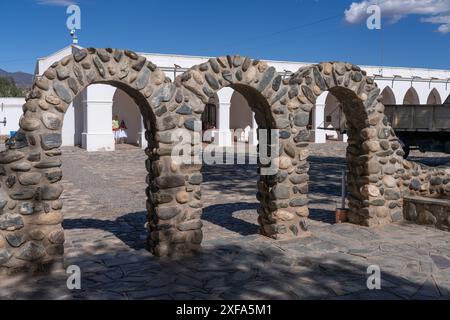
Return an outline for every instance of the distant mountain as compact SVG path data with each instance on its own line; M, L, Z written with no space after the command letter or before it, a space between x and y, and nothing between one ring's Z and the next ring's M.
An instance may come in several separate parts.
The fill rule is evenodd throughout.
M11 73L4 70L0 69L0 77L4 77L13 78L18 88L29 88L32 86L33 80L33 75L28 73L21 72L17 72Z

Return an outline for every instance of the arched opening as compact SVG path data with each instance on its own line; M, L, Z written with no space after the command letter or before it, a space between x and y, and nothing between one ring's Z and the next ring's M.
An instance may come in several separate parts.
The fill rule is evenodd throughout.
M438 91L437 92L436 88L433 88L433 89L430 93L427 99L427 105L438 105L442 104L442 101Z
M251 139L251 135L254 128L254 115L252 111L247 102L246 98L237 91L234 91L230 103L230 128L233 132L233 143L249 143Z
M255 148L249 145L252 138L252 128L254 120L254 108L250 105L265 104L259 109L270 110L268 103L261 93L250 87L239 85L235 86L231 85L217 91L215 95L218 100L218 130L211 130L217 135L221 134L224 139L206 147L203 151L203 163L201 171L203 177L202 190L203 212L201 217L203 222L203 236L205 240L212 240L220 238L255 235L259 232L258 217L258 211L259 206L257 197L258 169L258 155ZM205 104L202 119L206 117L210 104ZM261 123L262 127L268 127L267 123ZM204 136L209 136L209 132L203 132ZM227 137L225 131L231 132ZM265 115L259 118L264 119Z
M326 137L328 142L343 141L344 139L344 135L343 133L345 125L345 120L342 109L342 105L336 97L332 93L328 93L325 102L325 114L324 125L326 132Z
M111 81L107 85L94 82L86 87L82 92L75 96L74 101L80 96L86 95L94 86L96 91L106 89L105 95L112 99L107 108L89 103L81 105L84 124L82 137L84 145L95 142L96 135L89 131L91 125L104 129L112 144L117 143L115 152L87 152L79 148L66 147L61 150L63 184L65 189L60 198L64 204L61 211L64 217L63 226L66 241L70 243L75 242L78 246L67 246L64 254L81 259L84 252L129 252L131 257L136 250L146 249L149 232L145 227L147 220L146 200L147 196L144 191L148 186L146 163L148 157L143 149L135 147L139 144L139 134L142 129L142 117L140 109L148 111L149 105L144 96L133 88ZM114 140L111 124L112 115L117 115L126 125L127 138L120 142ZM148 121L151 132L156 129L154 122ZM105 143L103 138L99 144ZM156 146L155 141L150 144Z
M150 165L159 159L159 155L153 155L152 150L158 149L159 143L153 138L157 130L156 118L148 98L160 86L150 81L156 77L161 78L153 64L133 52L109 49L91 49L82 50L55 63L36 81L23 107L24 113L20 121L20 129L17 134L17 139L0 156L6 175L11 183L7 189L2 188L2 213L14 220L14 226L0 229L0 236L7 238L20 235L20 243L7 245L8 258L0 267L12 268L41 269L61 259L64 252L65 233L63 228L64 214L72 210L85 215L89 212L94 224L89 226L115 233L117 228L110 229L108 222L91 215L100 208L83 202L83 198L75 196L77 190L69 190L65 209L61 196L68 181L63 181L62 158L72 158L73 154L66 156L62 155L63 134L62 130L65 116L79 99L84 99L87 91L88 100L97 102L94 113L105 107L112 108L111 101L97 99L98 90L88 91L91 86L101 87L114 95L114 87L126 93L139 108L143 117L149 143L147 166L144 165L145 156L142 160L142 167L147 167L150 177L155 174ZM81 158L64 166L64 170L74 170L72 174L85 181L84 191L92 188L113 191L111 177L116 177L117 181L126 181L126 175L121 179L117 176L126 173L121 163L119 172L109 171L107 160L90 167L86 154ZM106 119L82 116L84 129L100 125L106 136L110 135L111 127L111 115L107 115ZM103 188L89 169L96 167L107 180ZM73 111L70 125L78 127L80 118ZM153 204L158 202L150 195L151 184L147 191L148 203ZM109 205L108 201L102 200L102 190L98 194L97 204ZM132 194L118 202L131 203ZM16 171L14 167L19 161L22 167L21 171ZM144 175L140 174L140 181L144 185ZM122 240L123 233L115 235ZM122 194L116 190L117 199ZM144 199L139 207L144 209ZM75 226L81 226L82 222L78 221ZM33 236L37 231L41 236ZM147 177L147 183L153 179ZM150 217L152 212L149 204Z
M444 104L450 104L450 94L444 102Z
M120 125L120 129L115 134L115 141L116 147L126 145L142 147L142 133L144 130L142 116L139 108L130 96L120 89L115 92L113 99L112 113L111 118L116 116Z
M384 104L385 106L388 105L395 105L396 103L396 101L394 93L392 89L388 86L386 86L381 93L382 98L380 102Z
M408 90L405 94L403 101L403 104L406 105L416 105L420 104L420 101L416 90L412 87L408 89Z

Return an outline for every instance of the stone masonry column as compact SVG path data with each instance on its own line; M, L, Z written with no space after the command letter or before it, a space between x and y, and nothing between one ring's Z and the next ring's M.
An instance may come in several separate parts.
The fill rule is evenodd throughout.
M115 151L115 145L114 136L112 130L112 116L113 99L116 89L115 87L108 85L96 84L88 87L87 90L87 100L83 103L84 111L84 129L82 135L82 147L88 151Z

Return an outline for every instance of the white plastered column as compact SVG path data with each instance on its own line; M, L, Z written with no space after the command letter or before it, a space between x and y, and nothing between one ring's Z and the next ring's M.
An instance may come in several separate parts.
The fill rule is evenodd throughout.
M252 116L252 130L250 131L249 138L249 144L255 146L259 145L258 144L258 140L257 135L258 126L255 118L255 114L253 111Z
M82 147L88 151L115 151L115 142L112 127L112 115L113 99L116 89L115 87L109 85L99 84L88 86L87 91L86 101L83 102L84 111L84 129L82 135Z
M146 130L144 124L142 114L141 117L141 131L138 133L139 137L139 146L143 149L145 150L146 149L148 145L148 141L147 141L145 136Z
M226 87L218 92L219 103L218 118L218 131L215 135L215 143L220 146L232 146L233 141L232 140L232 133L230 129L230 114L231 98L233 94L234 90L232 88Z
M315 107L313 111L313 129L315 134L314 137L314 142L317 143L326 143L326 131L322 129L319 129L319 127L324 127L325 117L325 105L326 99L328 95L328 92L323 92L317 99Z

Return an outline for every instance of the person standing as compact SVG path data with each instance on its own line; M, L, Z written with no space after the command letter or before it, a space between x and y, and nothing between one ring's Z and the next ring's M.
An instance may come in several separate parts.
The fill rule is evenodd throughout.
M112 124L112 128L115 141L116 145L118 143L119 139L119 132L120 126L118 114L113 117Z
M127 128L124 120L122 120L119 127L118 134L119 139L119 143L126 143L127 137L128 137L126 132Z

